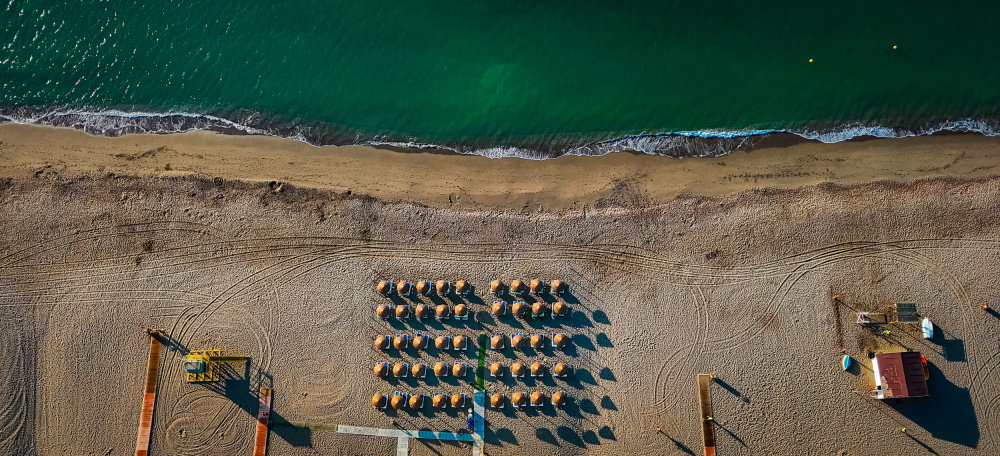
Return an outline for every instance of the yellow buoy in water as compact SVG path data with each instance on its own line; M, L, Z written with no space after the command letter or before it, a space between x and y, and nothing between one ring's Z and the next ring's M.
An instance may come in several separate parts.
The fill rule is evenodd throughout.
M894 50L898 48L897 47L896 45L892 45L894 46L892 47Z
M813 59L809 59L809 63L812 63L813 61Z

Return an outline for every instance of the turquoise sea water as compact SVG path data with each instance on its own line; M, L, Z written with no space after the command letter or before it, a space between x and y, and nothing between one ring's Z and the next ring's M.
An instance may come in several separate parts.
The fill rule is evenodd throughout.
M0 112L15 121L72 125L100 134L227 127L324 143L344 144L383 141L442 144L473 153L545 156L567 153L602 153L625 147L655 153L679 146L705 154L689 136L729 137L778 130L834 142L858 134L903 135L943 128L994 133L1000 119L1000 41L995 23L1000 16L1000 3L896 2L708 1L449 1L393 2L364 0L259 2L199 1L13 1L0 9L5 27L0 32ZM711 153L738 143L738 139L713 143Z

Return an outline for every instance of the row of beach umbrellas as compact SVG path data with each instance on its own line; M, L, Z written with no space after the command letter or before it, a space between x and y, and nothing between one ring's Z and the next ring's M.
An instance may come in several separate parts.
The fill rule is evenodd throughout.
M389 296L394 294L400 296L411 296L414 292L424 296L429 296L433 294L444 296L455 294L462 296L467 295L471 290L471 284L465 280L458 280L453 284L448 280L439 280L435 282L430 280L420 280L415 285L408 281L403 281L395 282L388 280L381 280L376 286L376 291L383 296Z
M508 335L498 334L491 336L489 340L490 348L494 350L502 350L509 347L515 349L524 349L527 344L536 349L541 349L548 344L555 348L565 348L570 341L570 337L563 333L556 333L548 337L542 334L534 334L529 337L522 334L512 334ZM412 340L408 334L384 335L375 336L374 343L375 349L383 351L388 350L392 347L398 350L404 350L412 347L419 350L427 348L431 340L430 336L418 333ZM471 342L467 336L459 335L453 337L446 335L438 335L434 340L435 348L442 350L466 350Z
M378 362L373 366L373 375L378 378L387 378L390 374L398 378L405 378L409 376L416 378L426 378L428 371L432 371L436 377L446 377L450 375L461 378L466 376L468 372L466 363L455 363L451 365L444 361L435 363L431 369L427 364L416 363L411 366L405 362L398 362L390 366L389 362ZM524 362L517 361L510 365L509 370L512 376L516 378L523 377L529 370L532 377L544 376L547 367L538 361L528 366ZM552 366L552 372L555 377L566 377L572 369L564 362L554 362ZM488 369L492 377L502 377L507 369L503 362L494 362Z
M472 287L470 283L464 279L456 281L453 285L450 280L419 280L415 285L408 281L394 282L390 280L380 280L376 286L376 291L383 296L389 296L394 294L400 296L409 296L415 293L425 296L435 295L446 296L453 294L464 296L471 292ZM537 295L549 294L560 295L568 291L568 284L560 279L553 280L549 283L542 279L534 279L528 282L518 279L512 280L509 285L498 279L492 282L490 286L490 292L495 295L499 295L509 291L513 295L520 296L528 292Z
M400 350L408 349L411 346L416 349L426 349L430 342L430 336L418 333L412 340L412 345L410 336L406 334L396 334L395 336L385 335L377 335L374 340L374 345L377 350L385 351L391 347ZM465 350L470 346L469 337L462 335L451 336L445 335L438 335L434 340L435 347L440 350Z
M398 410L406 408L419 409L425 407L427 395L396 392L392 396L380 393L373 395L372 406L377 409L384 409L391 407ZM559 390L553 392L549 395L540 391L535 391L530 394L523 392L514 392L509 398L512 405L517 408L529 405L536 407L544 406L547 402L557 406L564 406L568 399L567 392ZM455 408L465 408L468 403L468 397L463 393L448 394L439 392L429 395L431 405L436 408L443 409L450 407ZM505 405L507 398L503 393L494 393L490 398L489 405L494 408L502 409Z
M401 304L393 306L383 303L376 307L376 315L382 319L388 319L393 316L400 320L406 320L412 317L419 319L425 319L430 317L432 306L421 303L411 307L409 304ZM439 320L447 319L453 316L457 319L461 320L468 319L470 312L469 306L463 303L459 303L453 307L446 304L440 304L433 307L434 313L434 317Z

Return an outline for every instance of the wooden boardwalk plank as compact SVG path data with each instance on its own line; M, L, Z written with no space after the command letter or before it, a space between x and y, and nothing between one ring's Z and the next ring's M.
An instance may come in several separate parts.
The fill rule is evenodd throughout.
M699 401L702 425L703 442L706 456L715 456L715 437L710 390L712 379L712 374L698 374L697 379L699 394Z
M270 388L261 388L259 399L259 407L257 417L254 451L253 456L264 456L266 452L267 439L268 433L268 423L270 414L271 398L272 393Z
M161 346L160 342L155 336L150 336L150 348L147 363L146 376L142 409L139 422L135 455L138 456L147 456L149 448L151 433L151 426L155 404Z

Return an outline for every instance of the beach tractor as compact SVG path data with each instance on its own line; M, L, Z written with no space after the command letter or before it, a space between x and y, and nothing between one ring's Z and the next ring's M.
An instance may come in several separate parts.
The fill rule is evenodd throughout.
M193 383L216 382L220 380L219 371L219 363L233 363L246 362L248 357L241 355L222 355L221 350L197 350L191 352L185 357L184 364L187 382Z

